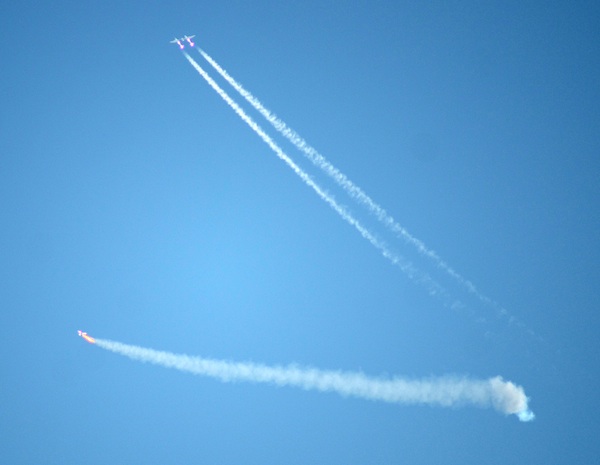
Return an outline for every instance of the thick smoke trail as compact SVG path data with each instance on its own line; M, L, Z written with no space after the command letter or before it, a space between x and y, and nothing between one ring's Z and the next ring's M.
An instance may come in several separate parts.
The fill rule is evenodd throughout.
M496 302L481 293L471 281L465 278L456 271L433 250L429 248L420 240L412 235L358 186L351 181L348 177L333 165L321 154L311 146L295 131L263 105L259 100L231 76L209 55L201 49L197 48L199 52L218 73L281 134L285 137L315 165L330 177L351 197L366 207L368 211L396 235L415 247L419 253L432 260L435 264L463 286L485 304L495 308L501 316L507 316L508 312ZM516 321L515 317L509 317L510 322Z
M528 399L525 395L523 388L498 377L482 380L452 377L417 380L398 378L374 378L358 372L328 371L291 365L285 366L273 366L244 362L234 362L196 357L154 350L107 340L96 339L96 345L105 349L128 357L134 360L151 363L189 373L215 378L225 382L243 381L270 384L278 386L291 386L324 392L334 392L342 395L377 401L401 404L422 404L449 407L471 405L484 408L491 407L504 414L516 414L521 421L530 421L535 417L528 407Z
M330 195L324 190L285 153L262 129L252 118L247 115L244 111L187 53L183 52L190 63L206 81L236 113L275 153L285 163L301 178L304 183L313 189L320 198L324 201L343 219L352 226L368 241L376 248L393 264L399 267L410 279L425 286L430 294L441 297L446 305L450 303L450 298L442 287L435 282L426 274L418 270L407 260L390 250L385 243L377 238ZM461 305L453 301L452 305Z

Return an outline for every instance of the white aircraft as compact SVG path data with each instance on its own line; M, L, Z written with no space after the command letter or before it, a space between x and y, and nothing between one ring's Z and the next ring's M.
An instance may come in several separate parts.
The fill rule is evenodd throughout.
M192 41L191 39L195 37L195 35L189 36L188 37L187 35L183 37L183 40L186 40L189 44L190 46L194 47L195 45Z
M87 333L80 330L78 330L78 335L83 338L88 342L93 344L95 343L95 339L88 335Z
M184 49L184 45L182 43L180 39L174 38L174 40L170 41L170 43L177 44L182 51Z

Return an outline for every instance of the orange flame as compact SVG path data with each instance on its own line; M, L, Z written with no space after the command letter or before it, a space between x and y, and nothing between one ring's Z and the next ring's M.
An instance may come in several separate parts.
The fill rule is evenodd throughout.
M88 342L92 344L96 343L95 339L90 336L85 332L79 331L79 335L83 338Z

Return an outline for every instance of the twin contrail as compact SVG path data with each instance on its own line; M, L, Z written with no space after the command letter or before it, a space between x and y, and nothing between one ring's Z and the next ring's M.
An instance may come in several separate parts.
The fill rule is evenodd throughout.
M359 372L330 371L294 365L282 366L271 366L255 363L218 360L160 351L103 339L95 339L95 345L138 361L146 362L198 375L212 377L224 382L244 381L282 386L290 386L323 392L333 392L346 396L406 405L415 404L449 407L469 405L485 408L491 407L503 414L516 414L521 421L531 421L535 415L528 408L528 399L525 395L523 388L499 377L482 380L475 380L467 378L449 377L418 380L399 378L374 378Z
M495 308L501 316L507 316L508 312L496 302L480 292L474 284L455 270L432 249L428 247L420 240L411 234L358 186L351 181L346 175L328 161L324 156L311 146L295 131L262 104L259 99L246 89L201 48L197 47L198 51L207 62L256 110L282 135L286 138L316 166L330 177L351 197L361 204L384 225L396 235L415 247L419 253L431 260L440 268L459 283L482 302ZM509 317L510 321L516 321L515 317Z
M467 403L480 406L491 406L504 413L517 415L522 422L532 420L534 416L527 406L527 399L522 388L497 377L486 380L477 380L453 378L441 378L425 380L387 379L370 378L360 373L348 373L303 369L295 366L276 367L247 363L234 363L181 356L139 348L134 348L129 353L121 352L133 358L137 358L219 378L226 381L243 380L295 386L323 391L334 391L341 394L405 404L416 403L454 406ZM299 167L264 131L185 51L185 57L201 76L252 130L324 201L343 219L351 225L389 260L396 265L414 281L425 286L431 295L441 297L446 305L451 301L445 290L426 274L419 271L409 262L393 252ZM359 200L387 226L415 245L420 252L437 262L439 266L478 296L481 300L498 308L497 304L481 294L474 286L451 268L434 252L400 226L381 208L294 132L272 114L256 99L232 78L207 54L199 50L212 66L277 129L289 139L319 167L333 178L354 198ZM155 354L159 359L152 359L141 354ZM451 306L462 305L456 300ZM180 360L185 360L187 364L180 364ZM505 316L506 311L500 308Z
M484 380L461 377L444 377L421 379L410 379L398 377L371 377L359 372L332 371L294 365L282 366L271 366L248 362L235 362L176 354L91 337L79 330L79 335L90 343L132 359L198 375L207 376L226 382L244 381L282 386L292 386L322 392L333 392L346 396L405 405L418 404L448 407L470 405L483 408L492 408L505 415L514 414L522 421L531 421L534 417L523 388L498 376ZM273 115L256 99L235 81L206 54L200 50L205 59L281 133L287 138L320 168L334 179L352 197L367 206L368 210L389 228L414 245L423 254L434 260L443 269L480 298L489 303L494 303L480 294L473 285L453 270L434 252L400 226L381 208L299 136ZM343 219L352 226L390 261L404 272L413 280L424 285L432 295L439 295L448 300L446 292L426 274L415 269L411 263L393 252L297 165L189 55L184 52L185 57L206 81L236 113L301 179L309 187Z
M412 280L425 286L431 295L435 295L442 298L446 304L451 300L445 290L430 277L417 269L408 261L401 256L393 252L384 242L379 239L364 226L349 212L321 187L286 154L273 140L206 72L198 63L185 52L182 52L188 61L213 89L235 112L275 153L281 160L285 162L304 183L315 191L318 196L324 201L343 219L352 226L368 241L376 248L393 264L399 267Z

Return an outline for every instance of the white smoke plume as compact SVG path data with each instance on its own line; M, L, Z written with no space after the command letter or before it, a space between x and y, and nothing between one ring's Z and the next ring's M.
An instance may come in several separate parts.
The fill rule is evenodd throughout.
M436 266L444 271L485 304L490 306L498 311L498 316L508 318L510 323L515 323L519 326L524 327L514 316L508 316L508 312L497 303L479 291L475 285L456 271L432 249L428 247L420 240L411 234L358 186L351 181L346 175L328 161L324 156L311 146L295 131L268 109L251 93L238 82L209 55L200 48L196 48L208 63L251 105L281 134L285 137L315 165L330 177L351 197L366 207L369 212L395 234L416 248L418 252L434 262Z
M329 194L323 189L287 155L239 105L210 77L200 65L187 54L183 52L188 61L213 89L260 138L274 151L276 155L290 167L302 180L307 185L343 219L352 226L368 241L376 248L393 264L397 266L413 281L421 284L427 288L430 295L436 295L444 299L446 304L450 300L445 290L425 273L419 271L408 261L399 255L391 251L385 243L379 239L365 227Z
M374 378L359 372L328 371L294 365L282 366L274 366L245 362L234 362L197 357L154 350L104 339L95 339L96 345L107 350L126 356L134 360L150 363L198 375L212 377L224 382L244 381L282 386L291 386L324 392L334 392L342 395L377 401L408 405L415 404L449 407L471 405L484 408L491 407L503 414L516 414L521 421L530 421L535 417L528 407L528 399L525 395L523 388L496 376L487 380L475 380L467 378L448 377L417 380L398 378Z

